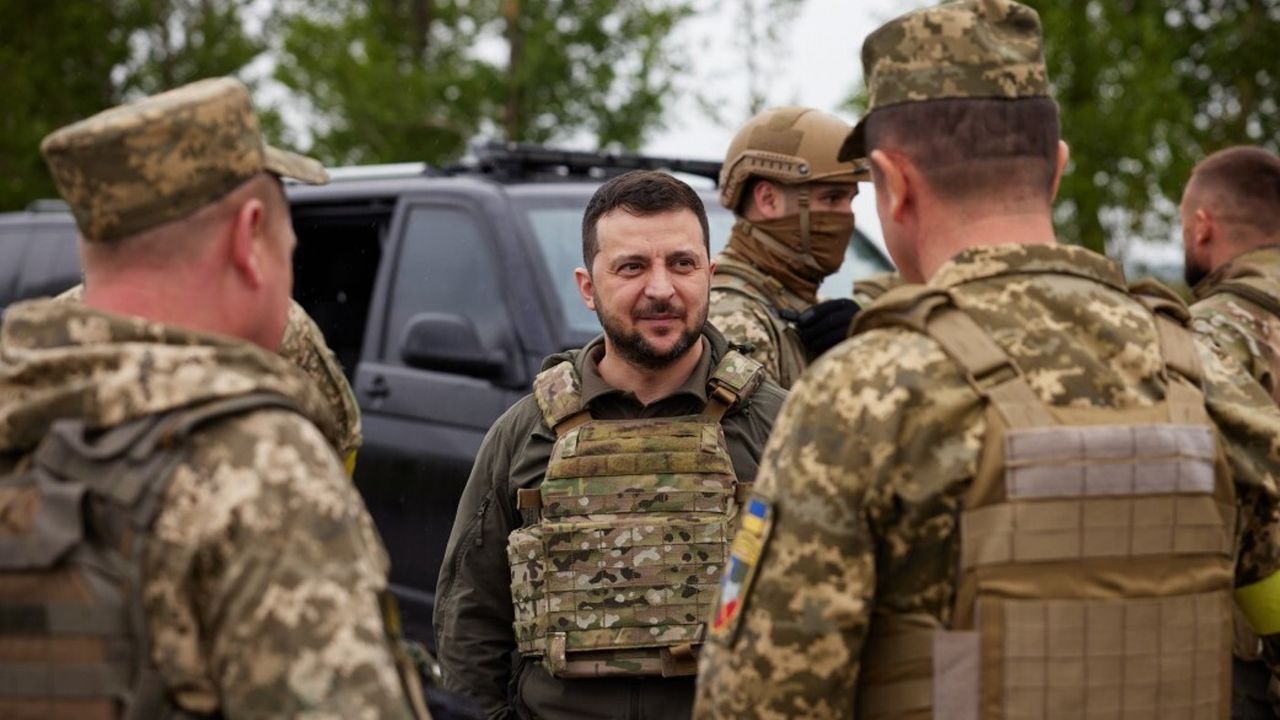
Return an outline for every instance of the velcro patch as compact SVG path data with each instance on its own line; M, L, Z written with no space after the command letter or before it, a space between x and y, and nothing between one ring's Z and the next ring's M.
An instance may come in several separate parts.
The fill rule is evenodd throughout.
M753 495L748 501L741 519L741 526L733 541L727 566L721 578L719 600L711 622L710 638L731 644L736 635L740 618L762 554L772 528L773 518L773 509L768 500Z

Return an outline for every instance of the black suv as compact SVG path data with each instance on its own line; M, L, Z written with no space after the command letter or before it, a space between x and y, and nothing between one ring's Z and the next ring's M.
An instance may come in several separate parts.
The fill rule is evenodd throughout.
M350 377L363 414L365 444L359 454L355 478L392 557L392 587L399 597L409 635L429 642L435 584L459 497L482 438L496 418L527 391L545 355L582 345L600 331L595 315L581 304L572 273L581 263L581 214L601 180L633 168L660 168L702 177L715 253L725 244L733 219L719 204L713 186L720 163L559 151L519 145L490 145L477 148L468 162L444 170L417 164L334 169L330 186L287 186L297 238L294 296L316 320ZM78 281L74 225L64 205L45 201L25 212L0 214L0 308L17 299L60 292ZM823 288L831 295L849 295L853 278L890 268L886 258L858 232L845 268Z

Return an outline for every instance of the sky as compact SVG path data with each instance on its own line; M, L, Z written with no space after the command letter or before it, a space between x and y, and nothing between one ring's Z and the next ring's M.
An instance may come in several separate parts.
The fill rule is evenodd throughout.
M921 4L910 0L808 0L781 37L767 77L767 105L805 105L831 112L852 123L858 119L839 107L862 83L860 51L864 37L886 21ZM719 103L723 117L719 121L709 116L687 91L669 110L665 126L641 149L646 155L721 160L738 126L747 120L749 89L739 39L732 34L732 3L719 3L721 9L691 19L679 38L691 52L691 70L681 81L685 87L700 88ZM859 229L883 247L870 184L865 184L855 203Z
M885 21L922 3L905 0L808 0L781 39L769 78L767 96L769 105L796 104L810 106L840 115L851 122L856 119L838 107L861 84L860 49L864 37ZM717 122L700 109L687 92L668 113L666 128L658 133L643 147L645 153L719 160L738 126L747 119L748 79L741 66L742 49L733 33L731 3L719 3L721 9L693 18L681 33L690 53L692 68L682 83L724 100L724 122Z

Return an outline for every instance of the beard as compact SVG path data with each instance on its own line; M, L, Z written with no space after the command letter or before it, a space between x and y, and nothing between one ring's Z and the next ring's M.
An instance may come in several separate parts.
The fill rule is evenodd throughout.
M696 322L685 326L676 342L668 350L662 351L654 347L638 329L627 330L623 321L618 317L603 311L604 306L598 295L594 297L597 316L606 336L617 351L631 365L648 369L658 369L668 366L688 352L700 337L707 318L709 307L704 305ZM687 311L665 300L643 306L632 313L633 317L638 320L658 315L674 314L683 319L687 316Z
M1190 257L1186 257L1184 264L1184 279L1189 288L1193 288L1210 273L1210 269L1194 261Z

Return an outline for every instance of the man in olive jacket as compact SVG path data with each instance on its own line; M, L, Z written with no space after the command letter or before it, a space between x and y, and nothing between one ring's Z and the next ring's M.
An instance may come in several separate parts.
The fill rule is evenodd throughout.
M739 502L744 499L784 392L706 322L711 274L706 213L696 192L667 174L636 171L604 183L591 200L583 220L584 266L575 275L584 303L598 314L605 333L584 348L549 357L531 393L496 421L482 445L459 506L438 587L434 626L447 687L477 699L488 717L689 717L692 708L695 664Z

